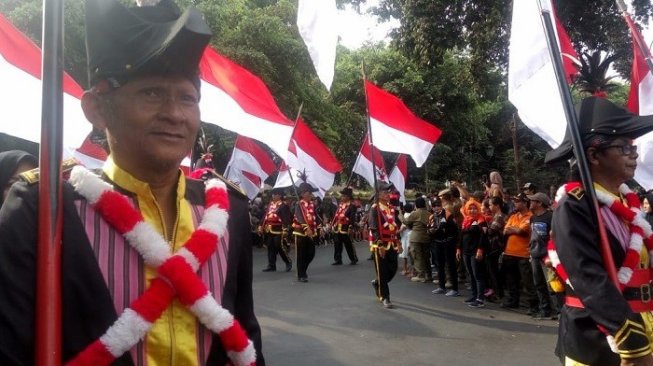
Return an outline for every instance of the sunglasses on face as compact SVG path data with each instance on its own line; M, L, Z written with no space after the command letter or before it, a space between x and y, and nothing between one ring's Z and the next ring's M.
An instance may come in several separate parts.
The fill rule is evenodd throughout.
M629 156L633 155L638 152L637 151L637 146L635 145L610 145L600 148L600 150L605 150L613 148L618 149L619 149L622 155L625 156Z

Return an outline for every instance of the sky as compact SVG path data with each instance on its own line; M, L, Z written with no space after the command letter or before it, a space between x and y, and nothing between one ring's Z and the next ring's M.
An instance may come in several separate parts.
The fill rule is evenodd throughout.
M340 34L340 44L350 49L355 49L359 48L367 41L377 42L388 38L388 34L391 30L399 25L399 20L393 20L389 22L378 23L378 18L368 13L369 8L378 4L379 0L368 0L365 5L361 5L361 14L358 14L351 6L347 6L344 10L339 10L339 18L342 23L339 25L341 29Z

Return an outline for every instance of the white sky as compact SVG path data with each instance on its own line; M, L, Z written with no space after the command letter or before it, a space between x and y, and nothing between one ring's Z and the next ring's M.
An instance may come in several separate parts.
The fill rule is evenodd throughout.
M360 47L367 41L377 42L386 39L388 34L391 30L399 25L399 21L395 20L379 23L378 18L368 13L369 8L378 4L379 0L368 0L366 5L361 5L361 11L362 15L357 13L351 6L347 6L344 10L339 10L339 19L342 23L338 26L341 28L340 35L340 44L350 49L356 49Z

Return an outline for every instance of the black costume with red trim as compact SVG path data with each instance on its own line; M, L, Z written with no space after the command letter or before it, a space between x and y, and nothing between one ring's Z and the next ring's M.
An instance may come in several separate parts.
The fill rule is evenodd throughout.
M370 250L373 252L375 268L377 275L375 286L376 293L378 300L390 300L389 283L392 280L396 273L398 265L397 256L401 247L401 243L398 234L398 230L401 224L397 219L397 210L389 203L385 204L380 202L373 205L370 210L368 225L370 233Z
M315 243L314 239L317 234L317 219L314 205L312 201L302 199L296 204L293 221L293 234L295 238L297 275L298 279L308 279L307 270L315 255ZM308 235L309 228L312 233Z
M351 201L340 203L332 221L333 230L335 234L334 253L334 261L337 263L342 263L342 252L344 247L350 260L351 264L356 264L358 261L357 253L351 239L351 234L350 230L356 225L356 208Z
M564 365L566 357L588 365L620 365L620 359L640 357L652 352L646 333L647 324L646 317L650 318L650 314L640 314L632 310L628 300L633 300L652 309L650 293L650 280L648 269L644 271L647 279L643 281L640 288L626 288L623 294L611 281L605 269L599 247L600 240L598 231L591 214L589 199L579 187L572 190L560 200L554 212L552 223L553 237L560 262L573 289L567 286L567 302L561 312L558 342L556 348L556 354ZM606 229L613 258L617 269L622 265L626 252L624 248L629 243L621 243L608 227ZM606 336L614 337L619 353L612 352Z
M272 270L276 270L276 259L278 254L287 266L292 263L288 256L282 243L284 237L287 233L288 227L292 221L292 214L289 207L282 200L270 202L268 208L261 225L261 230L265 237L265 243L267 247L268 255L268 269Z

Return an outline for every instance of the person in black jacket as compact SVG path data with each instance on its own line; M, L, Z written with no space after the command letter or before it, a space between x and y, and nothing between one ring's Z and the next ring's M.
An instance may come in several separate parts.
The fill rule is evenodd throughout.
M222 365L235 363L234 357L241 357L258 365L265 365L261 349L261 333L253 308L252 279L252 249L246 197L232 186L218 196L205 194L205 182L184 177L179 165L193 146L200 124L199 100L200 96L199 60L212 34L198 11L189 8L183 15L171 1L140 8L127 8L115 0L86 0L86 26L90 83L94 86L82 96L82 107L86 116L96 129L106 133L111 154L101 171L93 173L76 166L74 185L63 185L62 285L62 364L83 355L92 360L112 358L111 365L162 364L193 365ZM34 359L35 299L38 179L14 184L0 215L0 365L33 365ZM241 349L234 348L233 337L211 329L220 329L196 315L205 309L216 312L216 320L226 316L219 306L231 313L251 342ZM187 306L176 284L193 282L196 290L202 283L207 290L201 298L192 297L199 308ZM104 188L113 197L101 202L96 194ZM183 259L170 264L179 272L168 272L165 258ZM139 222L131 229L117 224L129 219ZM219 209L214 206L205 207L206 202L218 202ZM208 187L224 185L213 179ZM203 245L187 248L186 243L199 243ZM186 273L186 279L172 278L182 273Z
M637 116L600 97L588 97L577 106L580 135L599 204L599 212L607 234L607 246L614 263L609 264L618 274L616 283L611 280L600 248L601 241L596 217L592 215L591 206L597 204L591 201L579 182L571 182L565 185L553 214L552 235L560 263L553 263L560 275L568 275L567 295L561 313L556 352L562 364L606 365L653 365L652 347L650 335L653 331L650 264L649 257L641 254L650 251L634 233L639 230L650 233L650 225L643 220L633 223L630 210L640 210L636 195L624 184L634 177L638 155L636 146L632 145L633 140L653 130L653 116ZM545 163L565 162L573 157L571 139L568 133L559 147L546 154Z
M431 203L434 211L429 220L429 231L433 240L432 245L434 249L437 262L438 288L431 292L435 294L444 294L447 296L460 296L458 288L458 276L454 275L448 280L451 282L451 289L447 292L445 285L447 280L446 275L446 268L452 274L457 273L456 250L456 242L459 231L458 226L454 220L454 216L443 208L441 200L437 199Z
M342 252L344 247L347 253L351 265L356 265L358 261L356 250L351 240L351 236L357 224L356 217L356 208L351 201L353 193L351 188L347 187L340 191L341 196L341 200L331 222L331 228L335 234L334 257L334 261L332 265L342 265Z

